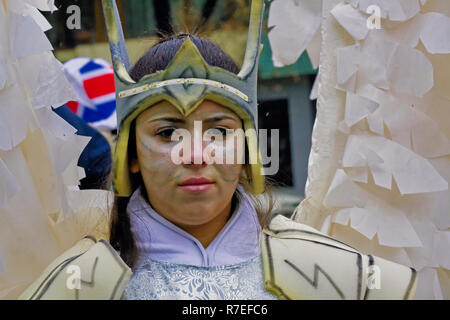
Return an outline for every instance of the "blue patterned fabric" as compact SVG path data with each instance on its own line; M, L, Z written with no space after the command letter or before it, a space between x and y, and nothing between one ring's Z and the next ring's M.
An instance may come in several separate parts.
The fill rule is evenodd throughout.
M201 300L275 300L276 296L266 291L263 284L263 272L261 256L257 256L244 262L232 265L212 266L198 266L172 263L145 259L138 267L131 278L124 292L123 299L134 300L162 300L166 299Z

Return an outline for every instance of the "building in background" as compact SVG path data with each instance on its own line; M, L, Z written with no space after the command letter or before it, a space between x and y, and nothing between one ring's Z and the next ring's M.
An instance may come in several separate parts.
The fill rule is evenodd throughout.
M313 68L306 53L301 56L296 63L288 67L278 68L274 67L266 28L262 38L264 46L260 60L259 103L259 119L260 129L280 129L280 160L278 173L271 177L277 184L276 192L281 196L277 211L288 214L292 212L303 197L307 174L307 167L311 143L311 134L315 117L315 101L310 101L309 96L316 72ZM215 42L237 62L238 66L242 62L247 38L247 30L250 11L250 1L242 0L125 0L116 0L121 17L131 61L135 61L151 47L159 35L173 32L194 32ZM57 58L63 62L78 56L82 56L110 60L109 48L106 39L100 0L55 0L58 11L46 14L46 18L50 21L54 28L46 33L54 46ZM66 9L73 4L79 6L81 15L81 30L69 30L66 26L67 19L70 15ZM270 4L266 8L267 15Z

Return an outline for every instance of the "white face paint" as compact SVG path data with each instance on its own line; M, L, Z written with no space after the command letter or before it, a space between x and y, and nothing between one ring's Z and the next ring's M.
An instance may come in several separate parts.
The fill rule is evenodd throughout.
M203 131L202 121L194 120L194 134L203 132L203 142L207 143L205 147L202 146L200 138L198 134L193 137L189 130L182 128L177 129L172 133L171 140L179 142L176 146L172 148L171 155L172 162L176 164L188 163L191 161L192 153L199 154L203 153L203 159L200 156L194 159L194 164L201 164L203 160L206 164L245 164L245 135L244 130L240 128L236 129L222 128L209 128Z
M198 106L196 110L186 117L181 114L175 107L164 100L141 113L136 120L136 135L137 157L130 168L132 172L141 172L151 206L161 215L178 226L198 226L208 223L220 215L228 214L230 210L232 197L237 187L243 167L244 153L244 135L239 133L238 129L242 129L242 120L231 110L211 101L205 101ZM236 161L227 161L227 157Z

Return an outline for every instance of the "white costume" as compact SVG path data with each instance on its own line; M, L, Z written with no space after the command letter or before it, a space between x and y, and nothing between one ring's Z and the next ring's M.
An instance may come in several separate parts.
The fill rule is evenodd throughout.
M308 13L308 26L316 28L322 23L322 42L320 59L318 116L314 131L306 199L293 216L304 224L279 216L261 233L260 246L265 288L282 299L408 299L414 296L417 280L414 269L365 254L324 234L328 233L362 250L411 266L419 265L425 278L430 274L436 294L436 282L445 293L448 272L438 267L448 268L448 207L447 180L450 166L447 145L449 133L435 123L449 115L443 104L448 98L447 55L426 57L422 52L410 47L417 33L429 51L445 52L447 43L430 38L428 23L448 24L448 18L442 15L421 19L418 28L413 19L399 35L387 31L376 37L359 30L360 11L352 7L368 1L351 1L350 7L335 0L324 0L322 11L302 7L307 0L279 0L272 3L271 14L284 6L296 22L301 14ZM25 0L1 0L0 8L0 297L32 299L115 299L121 297L132 273L106 241L82 237L89 234L98 239L107 237L108 193L72 191L80 178L75 162L86 140L74 135L74 131L48 109L72 99L70 90L43 32L47 26L34 6ZM66 285L72 266L78 266L82 278L74 287ZM414 5L407 13L395 7L388 13L400 20L414 16ZM412 38L406 45L393 45L382 37L407 41L400 37L405 33ZM249 97L238 90L225 94L231 99L242 99L247 102ZM32 1L42 9L54 9L45 1ZM411 146L403 134L406 127L413 138ZM434 109L425 115L428 99L432 99ZM308 43L316 33L316 29L311 31L302 44ZM434 87L430 75L436 66ZM375 55L373 65L365 56ZM322 227L323 233L306 226ZM274 44L275 57L280 61L279 53ZM296 15L295 7L305 8ZM381 281L374 279L378 269ZM434 10L425 6L422 13ZM404 103L416 104L414 109ZM436 192L425 196L421 192ZM363 50L367 47L381 51ZM391 184L392 176L397 186Z
M317 116L314 128L305 197L292 219L311 226L364 252L370 252L383 258L414 267L418 272L419 282L417 299L450 299L450 192L447 187L450 176L450 2L446 0L326 0L320 1L298 0L276 0L271 3L268 24L273 28L269 33L275 65L293 64L305 49L319 73L311 96L317 99Z

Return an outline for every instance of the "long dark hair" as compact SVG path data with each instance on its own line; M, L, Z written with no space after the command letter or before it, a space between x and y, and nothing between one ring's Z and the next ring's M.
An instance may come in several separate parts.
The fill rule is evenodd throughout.
M205 60L209 65L222 68L236 74L240 71L232 59L226 54L214 43L210 41L191 34L180 33L161 40L144 54L131 69L129 73L132 79L137 81L144 76L166 68L187 37L192 40ZM116 197L115 198L110 227L110 242L113 247L120 252L120 256L131 268L135 267L138 260L139 254L135 239L131 229L130 219L127 210L130 197ZM240 179L240 183L244 188L252 200L259 217L262 227L266 224L273 206L272 194L268 191L270 186L266 183L266 195L268 195L268 206L264 204L263 200L251 194L251 190L248 177L250 176L249 166L245 165L245 175ZM135 122L133 121L130 127L130 134L128 148L128 157L130 166L132 160L137 158L137 154L135 140ZM133 192L142 186L141 190L145 189L140 172L135 174L130 173L131 177L131 183ZM234 206L241 196L237 191L234 196L232 205ZM147 194L143 191L143 195L146 199Z

